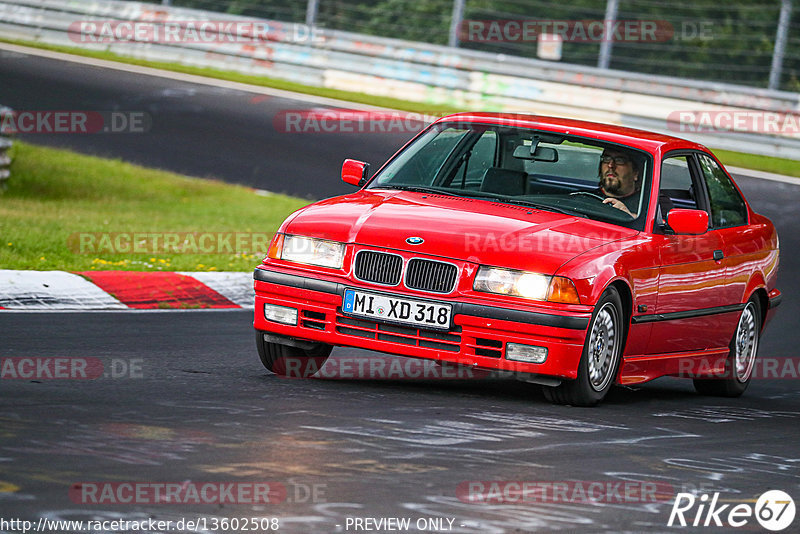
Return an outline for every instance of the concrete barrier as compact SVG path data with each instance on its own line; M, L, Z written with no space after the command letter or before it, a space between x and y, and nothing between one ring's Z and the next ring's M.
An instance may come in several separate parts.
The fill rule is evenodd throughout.
M129 57L226 70L288 80L309 85L387 96L428 104L494 111L525 112L571 117L638 127L685 137L715 147L780 157L800 159L800 94L765 90L732 85L636 74L417 43L212 12L150 4L109 0L65 3L57 0L0 0L0 36L112 52ZM113 32L123 22L134 22L163 36L166 27L177 29L181 39L124 41ZM234 29L235 40L188 38L190 29L203 22L242 23L247 30ZM256 37L251 33L254 26L262 30Z

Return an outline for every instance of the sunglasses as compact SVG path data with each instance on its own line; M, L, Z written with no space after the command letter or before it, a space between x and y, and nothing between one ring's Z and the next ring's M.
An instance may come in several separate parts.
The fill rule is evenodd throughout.
M624 156L614 156L602 155L601 158L601 162L607 164L611 163L612 161L617 165L624 165L630 163L631 161L630 159Z

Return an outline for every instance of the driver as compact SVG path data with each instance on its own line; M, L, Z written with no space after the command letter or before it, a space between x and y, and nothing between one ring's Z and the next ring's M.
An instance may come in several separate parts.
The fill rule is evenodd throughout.
M628 214L635 218L639 207L639 193L641 185L640 177L641 165L628 152L614 148L606 148L601 155L599 167L599 187L597 193L605 197L604 203L612 206Z

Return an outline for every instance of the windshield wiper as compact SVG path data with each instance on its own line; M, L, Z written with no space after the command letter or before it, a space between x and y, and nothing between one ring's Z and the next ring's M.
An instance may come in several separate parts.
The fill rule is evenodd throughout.
M380 188L389 189L395 189L399 190L423 193L436 194L442 194L450 196L454 196L458 197L463 196L456 193L451 190L434 188L433 187L417 186L389 185L381 185Z
M551 211L567 215L576 216L584 218L588 218L588 216L578 211L554 206L520 199L508 198L502 198L497 200L500 202L525 206L546 211Z
M382 188L434 194L440 194L463 198L473 198L490 200L495 202L519 205L547 211L555 212L567 215L578 216L586 219L588 216L580 212L545 204L538 203L526 200L505 197L496 193L475 191L464 191L465 194L459 194L451 189L440 189L432 187L420 186L405 186L399 185L385 185L379 186Z

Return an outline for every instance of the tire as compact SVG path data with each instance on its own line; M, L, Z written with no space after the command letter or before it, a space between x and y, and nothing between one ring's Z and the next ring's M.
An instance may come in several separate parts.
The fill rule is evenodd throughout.
M333 346L321 343L311 349L306 349L264 341L264 332L256 331L256 343L260 360L266 369L280 376L287 376L293 378L307 378L315 374L324 364L330 355Z
M759 342L761 325L761 314L759 302L754 294L748 301L741 315L736 329L729 345L730 350L725 365L725 370L722 377L709 379L694 379L694 385L696 392L702 395L725 397L739 397L745 392L752 378L752 372L755 366Z
M577 406L594 406L603 399L614 384L624 346L625 334L625 323L621 299L615 287L609 287L602 295L592 315L578 369L577 379L565 381L559 386L542 388L546 399L553 403Z

